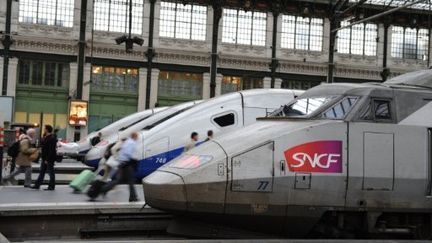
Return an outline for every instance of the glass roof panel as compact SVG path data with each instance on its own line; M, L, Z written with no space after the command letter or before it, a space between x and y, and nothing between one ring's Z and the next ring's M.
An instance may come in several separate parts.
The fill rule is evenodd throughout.
M397 7L401 6L414 2L418 1L416 0L368 0L363 4L378 5L389 7ZM416 9L429 10L430 8L430 4L429 0L425 0L425 1L413 5L408 8L411 8ZM358 2L361 0L350 0L350 2Z

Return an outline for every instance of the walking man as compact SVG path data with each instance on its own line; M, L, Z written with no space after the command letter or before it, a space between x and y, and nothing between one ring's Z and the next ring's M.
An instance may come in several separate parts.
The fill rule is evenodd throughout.
M16 164L16 159L18 155L18 153L16 153L16 156L10 156L12 157L11 161L10 170L10 175L15 170ZM23 128L19 128L19 134L17 142L21 141L21 138L26 135L26 133ZM19 148L18 151L16 152L19 152Z
M50 125L45 125L44 135L41 142L42 148L42 161L39 175L37 180L31 188L34 189L39 189L41 184L42 184L46 173L47 169L50 177L48 188L43 190L55 190L55 175L54 166L56 159L56 154L57 138L55 134L53 134L53 127Z
M32 147L32 141L36 136L36 131L33 129L28 129L26 135L20 135L19 150L15 163L20 167L3 179L5 182L9 182L14 179L17 175L21 173L25 173L25 178L24 187L31 187L31 174L32 170L31 166L33 160L38 157L38 153L37 149Z
M129 186L129 202L133 202L138 201L138 197L137 197L134 185L135 180L134 175L136 164L137 163L136 158L136 150L138 137L138 133L132 133L131 137L126 140L121 146L117 159L119 162L119 168L117 176L115 179L109 182L104 186L102 187L101 192L104 194L111 190L118 184L122 181L126 181Z

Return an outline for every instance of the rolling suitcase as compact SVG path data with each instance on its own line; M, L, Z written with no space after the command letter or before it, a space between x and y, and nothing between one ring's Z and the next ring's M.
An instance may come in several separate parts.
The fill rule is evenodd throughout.
M82 192L86 187L89 184L93 181L95 180L96 176L92 171L87 169L87 170L82 171L79 175L72 180L69 185L71 187L75 190L80 191Z
M87 194L91 199L96 199L94 198L98 197L101 192L102 187L107 183L105 182L100 180L96 180L92 182L90 188L88 189Z

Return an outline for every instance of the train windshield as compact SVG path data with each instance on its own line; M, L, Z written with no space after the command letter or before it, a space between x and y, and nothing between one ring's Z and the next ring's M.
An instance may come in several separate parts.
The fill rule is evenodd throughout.
M301 98L296 100L292 103L288 105L283 106L272 113L269 117L305 117L310 115L331 101L337 98L337 96L327 96L323 97L315 97Z
M347 96L349 97L345 97L328 109L322 113L321 117L327 119L336 119L336 120L340 119L344 119L345 117L356 103L358 99L358 97L354 96Z

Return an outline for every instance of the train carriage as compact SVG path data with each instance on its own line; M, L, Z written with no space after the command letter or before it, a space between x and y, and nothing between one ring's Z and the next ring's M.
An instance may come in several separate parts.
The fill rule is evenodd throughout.
M348 234L409 234L419 237L430 236L432 205L431 189L432 167L431 161L432 121L432 70L425 70L402 75L383 83L347 84L324 84L309 90L295 100L254 124L225 135L192 150L162 167L143 180L146 202L153 207L191 216L196 215L234 226L261 231L300 237L318 233L338 237Z

